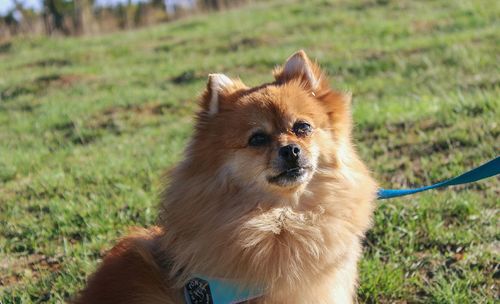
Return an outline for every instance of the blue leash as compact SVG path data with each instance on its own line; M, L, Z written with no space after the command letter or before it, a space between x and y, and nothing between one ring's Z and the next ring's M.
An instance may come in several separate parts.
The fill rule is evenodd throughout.
M477 181L500 174L500 156L497 156L496 158L480 166L462 174L454 178L447 180L431 185L413 189L379 189L377 196L378 199L386 199L408 195L433 189L455 185L470 183Z

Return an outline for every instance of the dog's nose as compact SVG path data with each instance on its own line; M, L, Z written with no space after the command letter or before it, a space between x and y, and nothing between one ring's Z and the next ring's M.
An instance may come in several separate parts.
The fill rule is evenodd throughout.
M295 163L298 159L300 155L301 151L299 145L295 144L289 144L289 145L281 147L279 150L279 155L288 163Z

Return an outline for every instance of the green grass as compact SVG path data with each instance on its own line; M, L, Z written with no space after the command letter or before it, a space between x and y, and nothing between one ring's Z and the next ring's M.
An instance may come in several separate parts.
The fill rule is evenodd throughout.
M243 9L192 18L140 30L93 37L73 38L18 38L0 48L0 303L57 303L66 300L80 289L105 252L131 225L149 226L156 220L160 175L177 162L190 134L197 96L204 87L207 73L222 72L241 78L252 86L272 79L269 71L297 49L303 48L329 72L333 86L354 91L356 129L355 134L361 154L384 188L420 185L450 177L496 156L500 149L500 46L499 25L500 2L494 0L476 1L314 1L261 2ZM477 184L380 202L375 217L374 227L367 237L365 254L361 264L359 300L366 303L495 303L499 292L500 229L498 223L500 189L498 177Z

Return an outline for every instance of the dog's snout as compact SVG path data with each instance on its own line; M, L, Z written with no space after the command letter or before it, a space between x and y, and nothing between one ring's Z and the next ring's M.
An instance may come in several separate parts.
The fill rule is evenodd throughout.
M279 149L279 155L288 163L294 163L297 161L300 156L301 150L299 145L295 144L290 144L285 146L284 146Z

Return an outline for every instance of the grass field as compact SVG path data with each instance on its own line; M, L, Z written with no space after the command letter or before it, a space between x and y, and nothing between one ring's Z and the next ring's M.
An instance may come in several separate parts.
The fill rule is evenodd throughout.
M193 113L196 109L196 96L204 88L207 73L221 72L240 77L251 86L272 80L270 70L297 49L303 48L329 72L333 86L354 91L355 136L363 158L369 165L383 187L397 187L428 184L457 174L498 155L500 148L500 3L494 0L474 1L315 1L261 2L243 9L192 18L140 30L93 37L69 38L20 38L0 45L0 303L58 303L66 301L81 288L106 251L133 225L148 226L155 222L161 173L178 161L191 130ZM500 228L498 219L500 186L498 177L472 185L379 202L374 227L368 235L360 276L359 300L363 303L492 303L498 301L500 273Z

